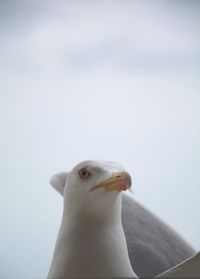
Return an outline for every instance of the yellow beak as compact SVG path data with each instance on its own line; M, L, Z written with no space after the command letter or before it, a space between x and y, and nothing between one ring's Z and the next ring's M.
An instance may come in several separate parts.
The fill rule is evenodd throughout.
M99 188L102 188L106 191L104 192L108 192L117 191L118 192L127 190L131 185L131 179L130 175L126 172L115 172L117 173L113 173L112 177L106 180L91 188L90 191L91 191L95 190Z

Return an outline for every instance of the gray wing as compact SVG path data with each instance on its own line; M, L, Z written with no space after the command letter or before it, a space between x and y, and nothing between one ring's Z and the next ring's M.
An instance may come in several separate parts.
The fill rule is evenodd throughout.
M192 247L188 244L175 232L171 228L129 196L123 194L122 211L122 223L126 237L129 255L131 263L133 269L139 277L153 277L173 267L188 258L192 256L195 252Z
M155 277L158 278L200 278L200 253L198 253L196 254L180 264L169 270Z

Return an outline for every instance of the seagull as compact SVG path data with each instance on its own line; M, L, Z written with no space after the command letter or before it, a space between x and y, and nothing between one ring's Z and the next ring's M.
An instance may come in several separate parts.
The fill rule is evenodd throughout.
M179 235L163 222L137 202L129 196L123 193L131 187L131 177L121 164L109 161L100 161L88 160L80 163L74 167L71 171L59 173L51 177L50 184L64 197L63 214L60 229L58 235L52 260L48 274L48 278L124 278L153 277L175 266L195 254L195 251Z

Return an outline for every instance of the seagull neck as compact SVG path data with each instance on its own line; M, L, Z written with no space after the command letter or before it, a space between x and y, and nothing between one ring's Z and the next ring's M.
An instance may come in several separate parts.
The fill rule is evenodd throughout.
M90 226L98 226L100 227L110 225L117 225L121 226L121 217L122 197L120 196L114 201L116 202L110 202L89 205L87 204L80 204L80 208L77 204L73 204L72 205L70 201L65 201L64 204L62 223L66 224L68 223L71 225L73 221L73 223L81 226L84 224L86 224Z
M64 206L63 216L52 263L52 266L49 273L49 277L63 277L74 278L79 277L83 278L116 277L134 277L134 273L132 270L129 259L125 237L121 222L121 202L108 214L92 215L86 215L84 211L80 214L69 214L67 206Z

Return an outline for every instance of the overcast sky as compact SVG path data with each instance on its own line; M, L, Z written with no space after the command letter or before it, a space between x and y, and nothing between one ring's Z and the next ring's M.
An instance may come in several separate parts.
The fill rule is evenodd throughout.
M8 1L0 1L0 32L1 36L0 53L0 119L1 129L0 160L1 182L0 195L1 239L0 266L2 278L21 278L46 277L60 223L62 211L62 199L49 185L49 177L56 172L70 169L80 161L88 159L99 159L117 161L123 164L133 177L134 197L163 219L179 232L195 249L200 250L200 204L200 177L199 173L200 151L199 145L200 135L200 96L199 92L200 56L200 39L199 35L200 19L200 1L84 1Z

